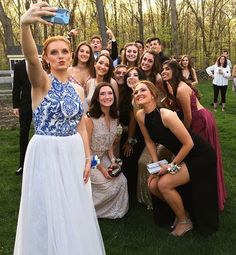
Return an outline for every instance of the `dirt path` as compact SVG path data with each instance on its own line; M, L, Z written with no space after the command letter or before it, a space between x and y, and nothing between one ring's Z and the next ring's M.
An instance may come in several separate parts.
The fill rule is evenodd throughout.
M13 114L12 110L11 99L10 97L4 98L1 97L0 100L0 129L9 129L19 127L18 118Z

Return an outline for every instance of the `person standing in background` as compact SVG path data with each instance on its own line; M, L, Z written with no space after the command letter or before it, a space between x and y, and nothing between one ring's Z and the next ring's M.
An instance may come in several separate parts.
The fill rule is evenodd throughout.
M181 58L179 63L182 68L182 73L184 78L188 80L191 84L192 86L196 86L198 83L198 81L196 71L192 66L191 64L191 60L189 56L187 55L183 55Z
M224 49L224 51L223 49L221 55L225 56L227 59L227 64L230 68L231 71L232 67L232 64L230 59L229 58L228 50Z
M226 95L228 84L229 77L231 76L230 68L228 64L227 63L227 59L225 56L221 55L217 60L217 62L213 65L206 68L206 71L209 76L213 78L213 82L214 100L214 111L217 111L218 99L219 91L221 92L222 108L223 113L225 111Z
M235 93L236 91L236 65L234 65L232 71L233 83L233 87L232 89Z
M159 55L159 59L161 64L163 64L164 61L169 60L169 57L164 54L162 50L163 46L160 39L157 37L152 37L154 38L150 38L149 41L150 46L149 49L152 49L156 51Z
M22 175L25 155L29 140L29 134L32 117L31 93L31 86L26 70L26 64L24 59L15 64L14 68L13 89L12 93L13 113L19 118L20 130L19 140L20 150L20 160L18 169L16 171L16 175Z
M92 36L90 44L93 51L94 57L96 61L101 52L102 48L102 39L99 35L96 35Z

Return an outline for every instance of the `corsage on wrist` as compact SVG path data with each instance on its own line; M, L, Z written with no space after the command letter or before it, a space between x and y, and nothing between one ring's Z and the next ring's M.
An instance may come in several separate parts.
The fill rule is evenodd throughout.
M167 169L167 173L169 173L173 175L179 172L181 168L180 166L179 166L175 163L171 163L169 167Z
M129 138L128 140L128 144L133 145L134 145L138 142L137 139L133 138Z

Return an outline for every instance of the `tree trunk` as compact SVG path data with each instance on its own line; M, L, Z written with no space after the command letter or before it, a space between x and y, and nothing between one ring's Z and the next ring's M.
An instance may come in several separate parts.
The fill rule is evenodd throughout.
M103 0L96 0L96 5L98 16L99 25L102 38L102 43L103 47L106 47L106 40L107 42L106 33L106 22L105 15L104 11Z
M172 53L177 57L179 56L179 52L178 31L177 13L176 4L176 0L170 0L171 17L171 21L172 39Z
M139 39L143 41L144 39L144 35L143 30L144 26L143 21L143 11L142 4L142 0L138 0L138 4L139 20L138 26L139 28Z
M3 8L2 2L0 0L0 21L2 25L4 33L4 41L7 49L10 46L14 46L13 32L12 27L11 21L6 14Z

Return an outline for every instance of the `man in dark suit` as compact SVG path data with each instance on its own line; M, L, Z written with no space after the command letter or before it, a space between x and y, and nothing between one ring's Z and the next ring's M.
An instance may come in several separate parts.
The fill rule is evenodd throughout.
M156 50L159 55L160 63L162 64L167 60L169 60L169 57L164 54L162 50L162 45L160 39L158 37L154 37L149 39L150 49L152 49Z
M14 68L13 91L12 93L13 97L13 113L19 117L20 129L19 143L20 147L20 158L19 167L16 172L16 174L21 175L23 171L24 160L26 151L29 140L29 135L30 127L32 119L32 115L31 92L31 85L27 75L25 59L15 64Z

